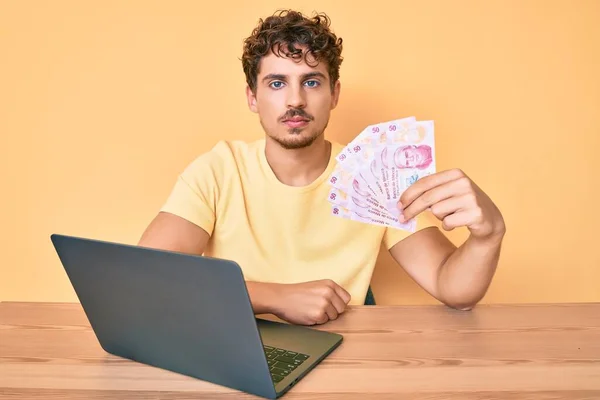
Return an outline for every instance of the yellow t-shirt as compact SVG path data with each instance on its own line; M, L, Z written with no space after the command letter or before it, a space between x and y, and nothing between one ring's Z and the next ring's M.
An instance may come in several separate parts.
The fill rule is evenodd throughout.
M246 281L294 283L325 279L331 279L351 293L351 304L363 304L382 242L388 249L411 233L406 231L348 220L332 215L331 205L327 199L330 187L327 181L336 164L335 156L344 148L339 143L332 143L331 157L326 170L312 183L303 187L288 186L279 181L268 164L265 154L265 139L249 143L238 141L220 141L212 150L201 155L188 165L178 178L170 195L161 210L181 217L204 229L211 237L204 254L208 256L236 261L241 267ZM418 230L429 224L418 217Z

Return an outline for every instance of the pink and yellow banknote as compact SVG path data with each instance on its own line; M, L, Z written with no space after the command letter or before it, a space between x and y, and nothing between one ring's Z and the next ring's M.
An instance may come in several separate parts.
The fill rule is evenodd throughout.
M435 172L434 121L417 121L415 116L368 126L336 156L337 165L329 178L330 189L328 199L332 207L332 214L339 217L367 223L394 227L412 232L416 231L416 223L414 219L401 223L398 219L400 213L397 204L402 193L419 179Z

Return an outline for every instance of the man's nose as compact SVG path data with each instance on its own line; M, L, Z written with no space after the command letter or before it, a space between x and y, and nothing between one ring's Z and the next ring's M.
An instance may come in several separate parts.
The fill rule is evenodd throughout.
M305 94L301 86L294 85L290 85L288 92L287 104L288 108L305 108L306 104Z

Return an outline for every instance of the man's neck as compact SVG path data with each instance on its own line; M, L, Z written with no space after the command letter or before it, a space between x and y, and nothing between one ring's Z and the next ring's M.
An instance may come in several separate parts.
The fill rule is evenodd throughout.
M299 149L285 149L278 143L269 137L266 137L265 155L268 163L276 176L284 185L299 187L309 185L325 171L329 162L332 149L331 143L325 140L322 134L310 146Z

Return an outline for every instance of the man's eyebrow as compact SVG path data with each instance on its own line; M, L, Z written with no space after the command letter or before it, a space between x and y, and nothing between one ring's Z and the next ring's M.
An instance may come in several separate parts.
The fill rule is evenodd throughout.
M269 80L273 79L280 80L286 80L287 76L282 74L267 74L262 80L263 82Z
M269 74L265 76L262 80L263 82L269 80L285 80L287 79L287 75L282 74L278 74L272 73L274 74ZM323 73L316 71L315 72L311 72L301 75L301 78L304 79L319 77L319 78L326 79L326 77Z
M308 73L302 75L302 78L305 79L317 77L324 79L326 79L326 77L323 73L315 71L316 72L312 72Z

